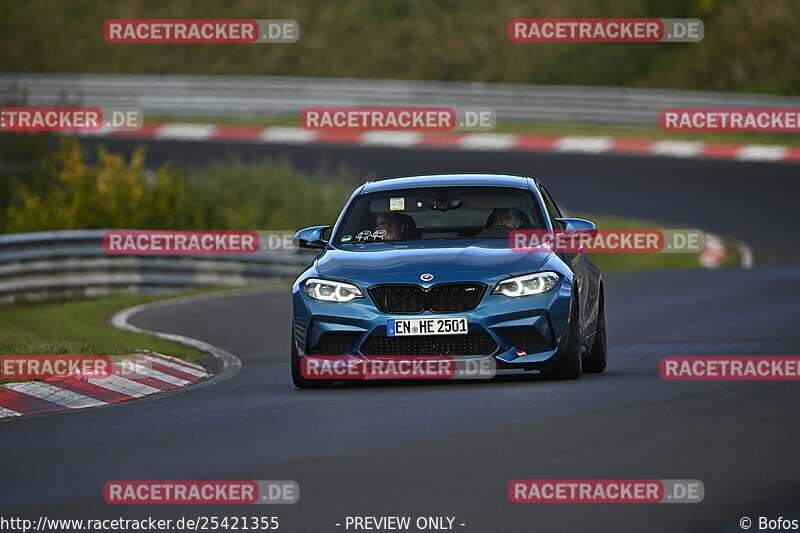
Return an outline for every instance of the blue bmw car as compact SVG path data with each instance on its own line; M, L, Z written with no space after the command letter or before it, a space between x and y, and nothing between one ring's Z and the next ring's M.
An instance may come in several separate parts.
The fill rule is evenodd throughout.
M321 250L311 266L294 282L291 364L293 383L300 388L330 387L332 380L308 379L300 369L306 356L449 356L471 360L491 359L498 369L536 370L553 379L576 379L584 372L603 372L607 362L603 284L599 270L587 252L561 253L540 249L523 253L509 247L509 236L513 230L596 230L593 222L564 217L546 188L536 179L513 175L465 174L403 177L365 183L354 192L334 226L316 226L299 231L295 236L296 246Z

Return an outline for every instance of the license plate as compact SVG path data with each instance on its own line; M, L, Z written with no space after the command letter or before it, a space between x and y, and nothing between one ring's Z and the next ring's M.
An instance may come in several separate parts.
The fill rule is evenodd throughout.
M387 332L388 336L440 335L468 334L468 322L467 317L447 317L445 318L420 318L398 319L389 319L387 323Z

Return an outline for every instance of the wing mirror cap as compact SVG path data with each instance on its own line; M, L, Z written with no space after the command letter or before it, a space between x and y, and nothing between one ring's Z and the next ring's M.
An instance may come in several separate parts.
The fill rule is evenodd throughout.
M559 223L564 231L597 231L597 226L592 222L587 220L576 218L556 218L555 221Z
M323 234L333 226L313 226L301 230L296 233L293 238L293 244L299 248L325 248L328 242L323 239Z

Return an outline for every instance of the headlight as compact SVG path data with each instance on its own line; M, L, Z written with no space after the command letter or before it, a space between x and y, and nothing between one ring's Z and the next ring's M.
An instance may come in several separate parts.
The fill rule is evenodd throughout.
M304 282L304 288L307 294L311 297L318 300L333 302L348 302L356 298L363 298L361 291L354 285L348 283L312 278Z
M533 274L510 278L500 281L493 290L491 294L501 294L510 297L528 296L529 295L540 294L550 290L555 286L559 279L559 275L554 272L541 272Z

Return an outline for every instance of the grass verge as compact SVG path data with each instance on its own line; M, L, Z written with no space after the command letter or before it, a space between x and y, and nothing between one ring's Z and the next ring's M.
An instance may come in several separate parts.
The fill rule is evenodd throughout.
M164 299L225 290L220 288L204 288L175 293L168 296L160 295L128 295L62 302L20 303L0 308L0 354L17 355L106 355L113 356L130 354L137 350L145 349L188 360L196 360L204 358L206 354L182 345L151 336L118 329L107 323L110 316L121 309L145 303ZM0 379L1 384L12 380Z

